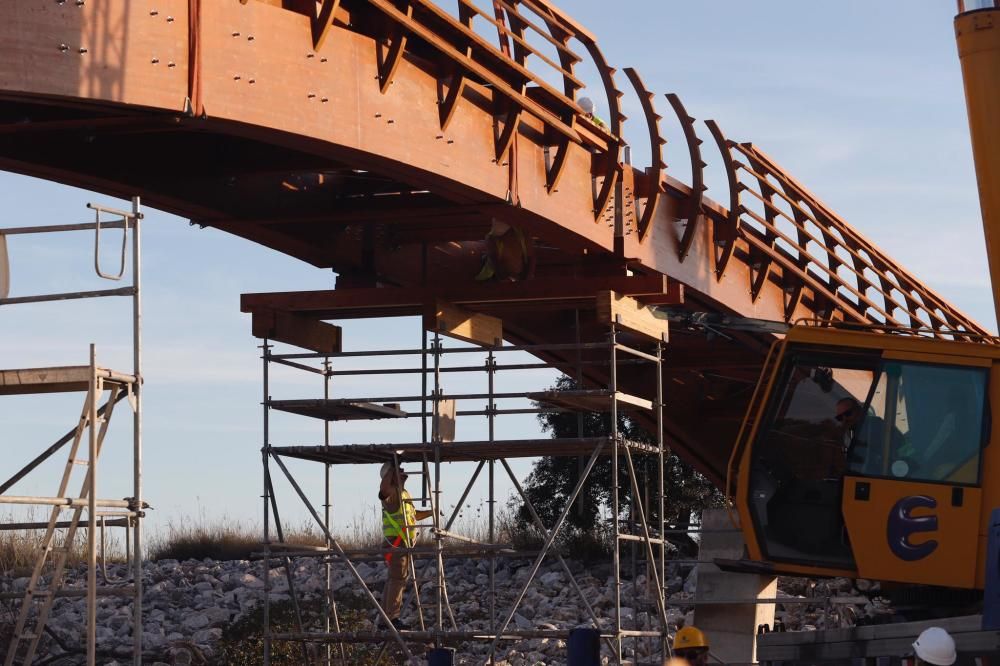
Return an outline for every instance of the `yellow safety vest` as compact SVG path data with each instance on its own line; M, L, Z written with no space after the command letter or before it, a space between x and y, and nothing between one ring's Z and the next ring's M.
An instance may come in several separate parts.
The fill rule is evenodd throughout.
M414 526L416 522L416 510L413 504L411 495L404 489L401 493L401 501L397 511L390 513L383 507L382 519L383 523L383 536L392 543L398 537L402 537L405 546L410 547L416 542L417 531Z

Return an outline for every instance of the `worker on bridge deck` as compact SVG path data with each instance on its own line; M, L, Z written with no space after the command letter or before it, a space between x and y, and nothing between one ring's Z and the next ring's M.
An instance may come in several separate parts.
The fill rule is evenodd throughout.
M385 462L380 471L381 479L379 497L382 504L382 521L384 541L384 558L388 569L383 598L383 609L397 631L410 628L398 618L402 607L403 595L411 570L411 553L407 550L414 546L417 540L416 523L431 516L433 512L417 510L409 493L404 487L407 475L400 467L392 462Z

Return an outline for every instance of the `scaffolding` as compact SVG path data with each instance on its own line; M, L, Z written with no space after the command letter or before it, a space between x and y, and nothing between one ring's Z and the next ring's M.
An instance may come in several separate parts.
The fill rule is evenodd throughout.
M120 296L130 298L133 367L130 373L118 372L98 365L95 345L91 344L87 365L0 370L0 396L82 392L85 397L79 420L66 434L0 484L0 504L43 507L51 512L46 522L11 522L0 525L1 530L45 530L29 581L23 592L4 596L21 601L3 666L32 663L44 633L50 612L57 598L86 597L86 664L97 664L97 597L130 597L133 604L133 664L142 664L142 518L148 505L142 500L141 316L141 272L140 199L135 197L128 212L90 204L86 205L95 215L92 223L5 228L0 229L0 306ZM84 231L94 232L94 269L100 278L121 283L128 273L130 284L110 289L9 297L9 267L6 238L10 236ZM98 497L98 462L115 407L124 399L132 410L132 496L124 499L103 499ZM20 496L5 493L68 444L68 455L55 496ZM125 553L132 576L130 584L108 579L104 564L105 528L125 527ZM64 576L81 522L86 528L87 585L85 589L66 587ZM101 238L108 230L121 230L120 263L116 270L104 272L101 261ZM77 470L85 471L78 495L69 494ZM129 235L131 239L131 272L128 268ZM64 511L69 511L69 520L60 520ZM103 571L103 584L98 580L99 571Z
M599 319L603 333L584 341L577 311L574 343L505 345L498 336L454 335L474 346L445 346L439 327L424 326L420 348L341 351L339 337L325 348L314 345L317 331L271 336L279 327L258 326L258 316L274 323L275 312L253 309L255 334L262 340L263 403L264 627L264 664L270 664L272 645L283 640L300 643L305 663L349 663L348 643L382 643L380 656L393 649L409 660L415 646L455 646L469 641L488 644L488 664L503 659L502 644L529 638L568 638L569 629L522 629L511 624L546 557L554 557L615 663L623 663L629 642L646 641L646 654L669 655L665 581L668 543L664 501L663 365L667 328L666 321L644 319L641 324L612 310ZM415 602L420 629L399 631L389 622L376 591L369 588L355 563L379 559L383 549L344 550L332 532L332 468L345 465L380 464L417 464L421 491L414 500L430 510L429 543L393 551L410 553L410 590L403 609ZM614 594L612 618L601 618L555 545L599 457L610 456ZM576 483L553 525L545 525L508 460L547 456L577 457L581 461ZM498 439L499 421L503 416L554 411L608 413L611 432L599 437L584 437L579 415L577 438ZM488 560L488 619L471 630L460 630L449 598L445 560L473 557ZM498 542L495 487L498 470L506 475L544 540L539 550L528 553ZM286 542L271 478L276 467L326 538L326 547L306 548ZM409 443L332 443L331 422L381 419L418 420L421 440ZM319 558L326 566L325 616L322 627L306 628L292 577L292 562L299 558ZM372 631L345 631L340 626L331 570L334 565L345 568L378 619ZM553 358L571 359L577 387L570 390L497 391L497 373L553 368ZM420 377L420 393L331 398L331 385L340 376ZM281 445L274 441L270 416L274 410L322 421L323 444ZM477 540L453 531L456 519L484 469L488 486L487 540ZM322 381L323 398L277 399L271 395L271 369L275 364L314 374ZM532 558L531 568L509 608L499 608L495 577L498 558ZM271 568L284 569L298 631L273 631L270 620ZM475 469L449 516L442 509L442 463L475 462ZM324 466L324 496L320 511L285 462L289 460L311 461ZM652 442L628 441L619 431L619 410L646 411L655 425ZM644 613L623 616L623 551L632 551L632 594L646 594ZM450 374L486 374L486 392L447 393L441 377ZM646 372L653 395L639 396L621 391L618 371L627 365L630 373ZM455 418L486 418L486 439L452 440ZM378 359L383 367L338 369L342 359ZM500 362L514 352L537 356L538 362ZM426 608L419 595L431 574L433 602ZM274 339L312 350L276 353ZM636 586L640 554L648 582L643 593ZM397 367L384 367L386 357L411 360ZM460 364L467 354L482 356L482 364ZM469 401L485 401L485 407L471 408ZM325 658L309 645L325 646ZM531 405L507 408L510 400ZM359 309L348 316L366 316Z

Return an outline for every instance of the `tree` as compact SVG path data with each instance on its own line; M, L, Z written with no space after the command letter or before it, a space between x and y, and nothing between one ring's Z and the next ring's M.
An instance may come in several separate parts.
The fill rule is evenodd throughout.
M692 511L698 511L704 508L722 506L724 498L711 482L671 451L664 458L665 518L668 523L687 523ZM525 492L547 528L554 524L576 485L583 467L578 458L547 457L537 460L525 483ZM585 532L593 532L602 526L600 516L603 509L610 510L612 462L609 456L602 456L596 463L582 490L576 505L566 519L572 527ZM540 414L538 418L543 430L554 438L599 437L611 434L610 413L584 412L582 417L575 413L553 412ZM648 488L649 503L646 513L649 522L658 521L658 504L655 500L657 480L654 457L633 455L640 488ZM655 444L655 438L625 413L618 411L618 429L621 436L630 440ZM624 459L619 456L620 519L628 519L631 506L632 490ZM531 515L524 503L516 501L517 519L523 525L532 525ZM576 386L571 378L562 375L552 389L559 391L573 390Z

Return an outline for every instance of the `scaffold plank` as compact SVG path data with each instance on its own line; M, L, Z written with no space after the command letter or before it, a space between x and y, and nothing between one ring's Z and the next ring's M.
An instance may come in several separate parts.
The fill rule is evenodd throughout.
M545 391L530 393L526 396L532 400L549 405L576 411L610 412L610 390L595 390ZM616 393L616 398L620 405L627 408L651 410L654 402L620 391Z
M400 409L396 405L382 404L346 399L300 399L298 400L271 400L268 404L271 408L286 412L308 417L332 421L363 420L369 420L407 417L407 412Z

